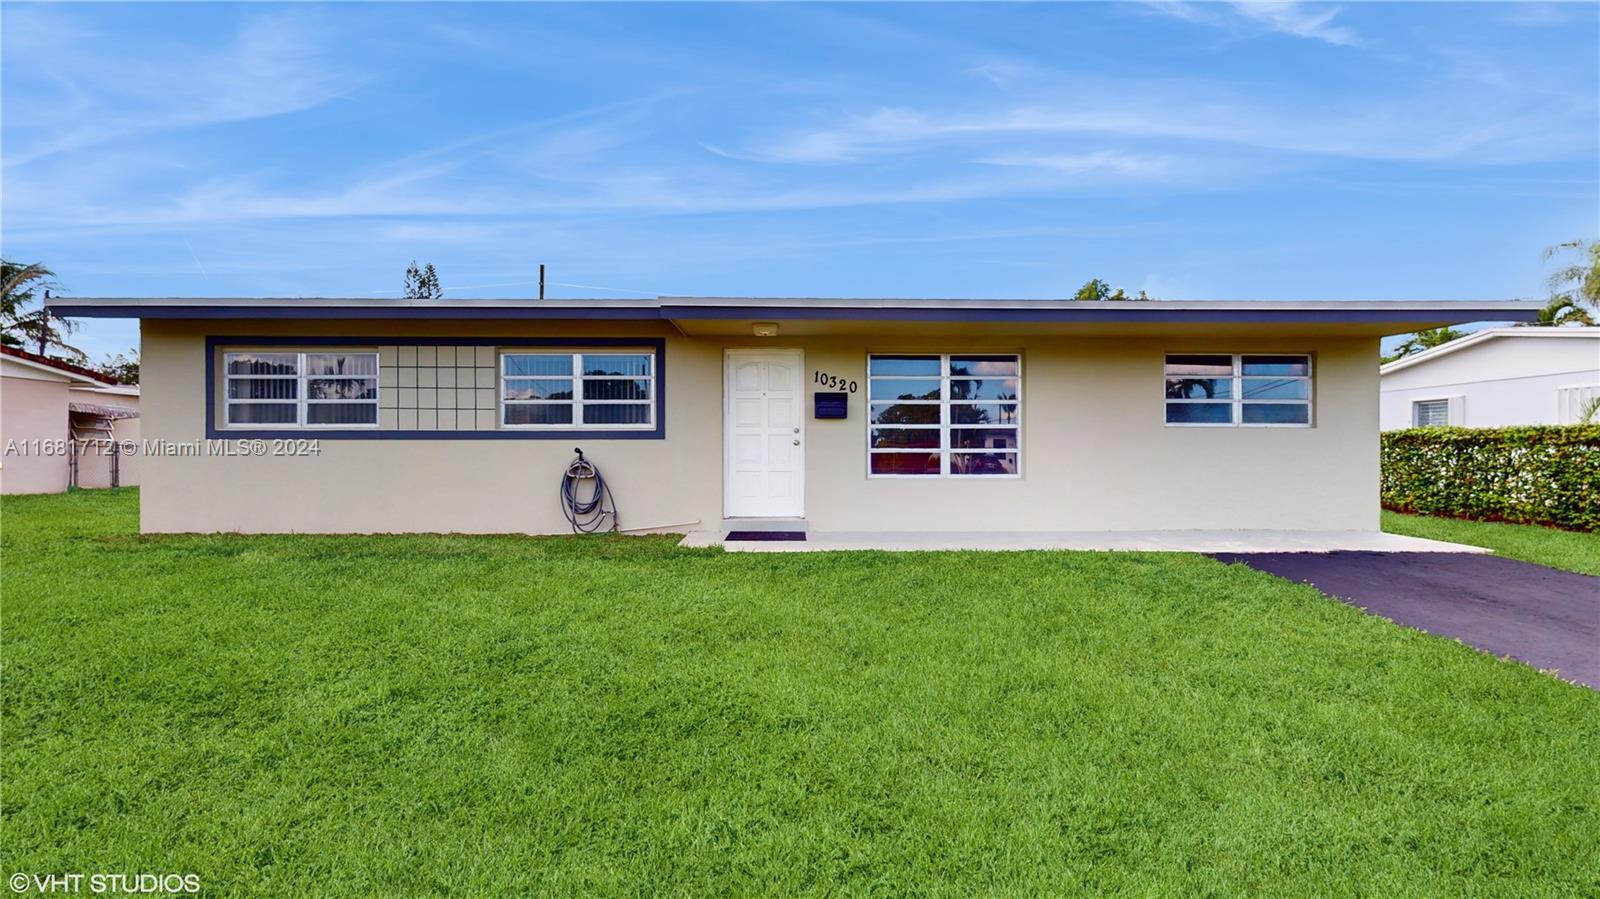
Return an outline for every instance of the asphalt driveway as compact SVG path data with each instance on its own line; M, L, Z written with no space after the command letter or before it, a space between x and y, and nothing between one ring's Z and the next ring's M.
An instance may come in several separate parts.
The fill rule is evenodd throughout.
M1457 553L1350 552L1323 553L1221 553L1211 556L1223 562L1238 563L1293 581L1307 583L1334 598L1411 627L1454 639L1499 656L1510 656L1574 682L1600 689L1600 578L1495 556Z

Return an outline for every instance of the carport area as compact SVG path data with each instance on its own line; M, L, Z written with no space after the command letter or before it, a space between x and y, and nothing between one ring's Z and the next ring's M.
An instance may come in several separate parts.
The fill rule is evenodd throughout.
M1448 637L1499 656L1509 656L1574 682L1600 689L1600 578L1490 555L1442 553L1344 551L1325 553L1215 553L1212 557L1227 563L1239 563L1292 581L1310 584L1329 596L1407 626Z

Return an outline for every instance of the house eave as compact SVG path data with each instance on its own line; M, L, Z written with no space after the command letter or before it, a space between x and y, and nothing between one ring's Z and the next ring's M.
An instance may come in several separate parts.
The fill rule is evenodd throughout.
M414 300L355 298L51 298L48 306L60 316L155 319L532 320L671 321L687 332L698 324L764 321L838 323L841 328L868 322L961 323L992 325L1117 325L1135 328L1166 325L1341 326L1376 335L1479 321L1532 321L1543 304L1538 301L1327 300L1323 301L1100 301L987 299L745 297L667 297L597 300L478 299Z

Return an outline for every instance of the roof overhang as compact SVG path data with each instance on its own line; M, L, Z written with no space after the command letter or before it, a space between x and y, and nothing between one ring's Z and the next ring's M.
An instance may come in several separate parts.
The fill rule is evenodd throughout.
M1290 331L1376 336L1479 321L1533 321L1544 302L1524 300L1481 301L1353 300L1299 301L1084 301L1061 300L694 297L666 296L635 299L464 299L430 300L350 298L51 298L47 305L61 316L157 319L397 320L552 320L669 321L686 334L748 334L754 322L778 322L788 334L871 332L917 323L919 331L1002 332L1110 334L1199 330L1280 333Z
M130 407L101 404L73 402L68 402L69 413L75 413L113 420L121 420L139 418L139 411Z

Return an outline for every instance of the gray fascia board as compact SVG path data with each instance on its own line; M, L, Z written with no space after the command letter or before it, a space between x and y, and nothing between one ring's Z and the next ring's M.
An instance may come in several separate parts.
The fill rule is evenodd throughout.
M1208 322L1271 323L1532 321L1545 303L1537 300L1465 301L1390 300L1262 301L1109 301L850 298L662 297L653 299L575 300L497 299L409 300L350 298L51 298L46 304L58 315L74 317L214 319L491 319L732 320L743 319L806 320L992 322L1038 323L1049 322Z

